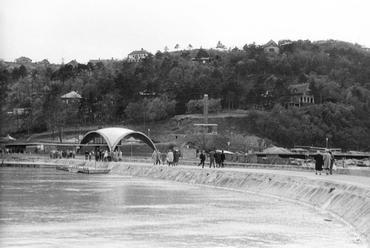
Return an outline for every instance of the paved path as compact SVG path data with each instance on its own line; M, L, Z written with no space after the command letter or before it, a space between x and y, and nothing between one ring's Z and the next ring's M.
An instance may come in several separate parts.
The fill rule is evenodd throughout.
M343 183L358 186L364 188L370 188L370 177L355 176L335 174L333 175L326 175L323 172L322 175L317 175L312 171L298 171L294 170L274 169L245 168L210 168L206 166L203 170L219 170L233 172L243 172L262 173L269 174L290 176L295 177L302 177L310 179L338 183ZM5 160L4 163L13 164L35 164L40 165L46 167L51 167L62 164L57 162L58 160L51 161L45 162L47 161L42 162L10 161ZM153 164L148 162L126 161L121 161L120 164L127 164L144 165L146 166ZM182 168L189 168L202 170L202 168L197 166L189 165L179 165L175 167Z
M294 171L288 170L268 169L246 168L210 168L206 167L202 170L218 170L234 172L245 172L260 173L280 175L290 176L297 177L304 177L310 179L318 180L337 183L342 183L359 186L360 187L370 188L370 177L366 177L345 175L327 175L323 172L322 175L315 175L315 173L311 171ZM125 164L146 165L152 165L151 163L139 162L119 162ZM191 167L193 169L203 169L197 166L183 165L179 165L175 167L183 168L187 168Z

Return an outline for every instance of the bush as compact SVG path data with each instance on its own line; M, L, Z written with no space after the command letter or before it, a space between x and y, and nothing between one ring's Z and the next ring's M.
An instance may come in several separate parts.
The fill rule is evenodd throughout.
M135 102L133 103L129 103L124 111L128 119L135 122L139 122L144 120L144 106L142 102Z
M203 113L203 99L201 100L190 100L187 104L187 113ZM220 111L221 111L221 99L209 99L208 104L208 112L211 113L216 113Z
M170 100L166 97L159 97L152 99L146 99L142 101L134 103L129 103L125 110L126 115L131 121L138 122L146 120L147 121L155 121L162 120L174 115L175 109L176 101Z

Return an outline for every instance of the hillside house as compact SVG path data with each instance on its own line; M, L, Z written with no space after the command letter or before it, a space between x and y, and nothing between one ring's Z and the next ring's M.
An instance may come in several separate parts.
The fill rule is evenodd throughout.
M280 50L277 44L272 40L269 41L269 42L264 45L263 46L264 52L268 54L279 54Z
M71 65L73 67L77 67L79 63L75 60L72 60L65 65Z
M314 97L312 94L308 83L305 83L301 84L297 84L289 86L289 101L287 104L288 108L294 106L299 107L310 104L314 104Z
M20 57L16 59L15 58L15 63L20 64L28 64L32 63L32 60L30 58L22 56L23 57Z
M80 94L79 95L76 91L72 91L66 94L61 96L61 98L66 104L73 103L79 103L82 98Z
M147 57L148 55L149 57L149 52L148 52L142 48L140 49L142 50L137 50L130 53L129 53L127 58L128 62L138 62Z

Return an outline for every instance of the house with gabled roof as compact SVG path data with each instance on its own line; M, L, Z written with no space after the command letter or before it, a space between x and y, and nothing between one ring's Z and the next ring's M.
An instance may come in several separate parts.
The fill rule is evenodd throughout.
M61 98L64 102L68 104L68 103L72 103L79 102L82 98L80 94L75 91L72 91L68 93L61 96Z
M127 61L130 62L138 62L147 57L150 53L145 50L142 47L141 50L137 50L133 51L132 52L128 54Z
M276 42L272 40L271 40L264 45L263 46L264 52L270 54L279 54L280 50Z
M312 94L308 83L305 83L301 84L297 84L291 85L288 87L290 95L289 100L287 104L288 108L294 106L299 107L310 104L314 104L314 97Z

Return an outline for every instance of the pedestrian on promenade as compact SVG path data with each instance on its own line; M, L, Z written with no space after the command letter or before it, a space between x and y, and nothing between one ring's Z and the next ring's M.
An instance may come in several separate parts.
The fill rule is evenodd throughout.
M99 150L96 150L95 153L95 161L99 161Z
M323 169L323 157L321 153L319 152L318 152L313 156L315 160L315 172L316 176L318 173L320 176Z
M122 152L123 151L119 150L118 155L118 160L121 161L122 161Z
M226 158L224 152L224 150L222 150L221 157L221 165L222 169L224 166L224 162Z
M157 159L157 152L155 149L152 154L152 157L153 165L156 165Z
M329 150L330 157L330 161L329 174L332 175L334 163L335 161L333 153L330 151Z
M160 153L160 158L163 165L165 165L166 164L167 154L166 152L162 152L164 153Z
M156 156L156 164L161 165L161 153L158 149L157 151Z
M167 154L167 160L168 166L174 165L173 164L174 156L173 155L173 151L171 150L169 150Z
M104 151L104 155L103 159L104 161L108 161L108 151L106 150Z
M212 166L212 164L215 169L215 151L213 150L212 149L209 153L210 162L209 163L209 168L213 167Z
M199 156L200 160L200 164L199 162L198 166L202 165L202 168L204 168L206 156L205 155L202 150Z
M329 173L330 166L331 162L331 156L328 152L327 150L326 150L323 155L324 168L323 168L325 171L326 175L330 174Z
M214 157L215 157L216 167L219 168L220 168L221 162L221 154L220 153L216 151Z
M178 150L174 150L173 152L174 154L174 161L173 165L176 166L178 164L179 158L179 151Z

